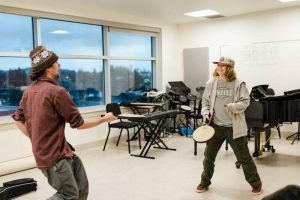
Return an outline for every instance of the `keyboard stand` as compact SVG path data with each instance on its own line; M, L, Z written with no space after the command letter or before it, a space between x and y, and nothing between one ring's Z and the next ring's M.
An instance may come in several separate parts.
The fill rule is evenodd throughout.
M147 155L149 151L152 146L155 148L167 150L177 151L173 148L169 148L163 141L160 137L161 129L162 131L162 126L168 117L166 116L167 117L162 117L159 119L158 119L157 123L154 128L153 125L150 121L144 122L139 122L140 127L146 132L144 133L148 133L148 136L147 141L140 153L141 154L135 155L137 154L131 154L131 156L146 158L151 159L155 159L155 157L149 156Z

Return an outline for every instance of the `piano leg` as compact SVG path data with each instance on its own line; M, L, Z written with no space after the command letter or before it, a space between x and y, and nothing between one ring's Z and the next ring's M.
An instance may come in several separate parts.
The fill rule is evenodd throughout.
M275 151L275 150L272 144L271 146L270 143L271 129L269 128L265 130L266 136L266 142L264 146L263 147L263 151L265 151L267 149L269 151L271 150L273 154Z
M258 157L260 154L260 129L253 128L255 129L253 129L255 141L254 144L254 150L253 157Z

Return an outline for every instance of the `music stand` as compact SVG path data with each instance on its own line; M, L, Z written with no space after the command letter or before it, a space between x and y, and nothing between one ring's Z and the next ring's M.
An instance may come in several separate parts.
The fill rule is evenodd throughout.
M168 82L171 87L171 91L172 90L180 94L181 95L186 96L190 93L191 89L188 87L187 87L183 81L171 81L173 82Z

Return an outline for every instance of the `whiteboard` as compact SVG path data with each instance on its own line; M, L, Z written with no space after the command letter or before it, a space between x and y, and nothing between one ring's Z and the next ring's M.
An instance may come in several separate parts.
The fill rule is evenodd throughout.
M270 88L274 89L276 95L283 95L284 91L300 89L300 40L289 40L285 41L266 42L238 45L224 45L220 46L220 55L230 57L234 59L236 63L235 65L235 69L237 73L237 77L245 81L249 90L254 86L264 84L268 84Z

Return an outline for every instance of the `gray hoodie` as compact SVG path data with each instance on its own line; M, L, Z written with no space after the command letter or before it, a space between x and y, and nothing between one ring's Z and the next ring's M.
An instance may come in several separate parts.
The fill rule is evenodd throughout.
M234 101L233 103L229 103L227 106L230 113L232 117L233 129L233 139L248 135L247 134L247 126L244 112L250 103L250 98L248 90L247 90L245 82L237 79L235 81L234 98L233 96ZM206 85L204 93L202 99L202 108L201 113L202 115L209 114L213 117L213 113L216 96L217 86L218 81L219 77L215 77L207 82Z

